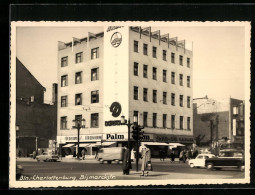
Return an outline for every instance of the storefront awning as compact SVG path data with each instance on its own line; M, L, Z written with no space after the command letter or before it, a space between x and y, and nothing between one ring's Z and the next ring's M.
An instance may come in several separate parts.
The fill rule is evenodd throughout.
M91 145L87 143L82 143L78 145L80 146L78 147L87 147Z
M75 145L73 144L67 144L62 147L71 147Z
M103 141L102 146L109 146L115 144L117 142L104 142Z
M153 145L164 146L168 146L170 145L166 143L156 142L142 142L142 145Z
M167 145L176 147L179 146L185 146L185 145L178 143L170 143Z

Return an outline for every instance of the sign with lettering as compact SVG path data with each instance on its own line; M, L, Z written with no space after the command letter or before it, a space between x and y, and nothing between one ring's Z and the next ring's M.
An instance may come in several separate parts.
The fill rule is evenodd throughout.
M122 28L124 26L110 26L108 27L106 32L107 32L118 29L118 28Z
M181 143L185 142L189 143L192 142L193 144L193 137L191 137L185 136L187 137L182 136L168 135L155 135L155 141L158 142L183 142Z
M103 140L110 141L127 141L128 139L128 133L106 133L108 134L103 134Z
M80 142L92 142L101 141L102 139L102 134L96 134L94 135L80 135ZM57 136L57 142L60 144L64 144L68 142L76 142L78 141L77 136L78 135L73 135L75 136Z
M121 104L118 102L113 102L110 107L110 112L112 112L112 116L114 117L118 117L120 114L122 109L121 108Z
M115 34L114 32L110 40L111 45L116 48L117 47L121 44L122 40L122 36L119 32L115 32Z

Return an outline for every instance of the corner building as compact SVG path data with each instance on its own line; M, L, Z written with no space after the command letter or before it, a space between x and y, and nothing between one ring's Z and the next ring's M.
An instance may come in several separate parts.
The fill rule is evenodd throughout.
M178 143L189 145L193 143L192 79L192 72L193 66L192 51L185 49L185 41L178 41L178 38L170 38L168 34L161 35L160 30L152 32L150 27L145 28L135 27L109 26L105 28L103 33L96 34L88 33L88 37L81 39L73 38L73 42L67 43L59 42L58 72L59 92L58 119L58 134L57 138L59 146L64 148L67 153L73 152L73 148L77 143L77 129L72 129L72 120L78 117L86 119L86 127L80 130L80 147L87 147L88 153L90 155L94 154L94 148L98 146L120 146L127 143L128 137L128 127L120 124L121 115L133 122L133 116L138 116L138 121L140 125L144 126L144 142L157 142Z

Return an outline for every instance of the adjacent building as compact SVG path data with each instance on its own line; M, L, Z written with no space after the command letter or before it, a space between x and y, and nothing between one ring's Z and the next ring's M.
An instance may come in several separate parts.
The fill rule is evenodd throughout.
M179 42L177 37L172 38L167 34L162 35L159 28L153 33L150 27L143 28L139 27L106 26L104 32L96 34L88 33L87 37L80 39L74 37L72 42L67 43L59 42L58 55L58 74L59 94L58 99L60 103L58 107L57 140L60 147L65 149L66 154L72 154L77 144L77 129L73 129L72 120L84 118L86 122L85 128L80 128L80 147L88 147L88 154L93 154L94 147L100 145L104 146L111 145L121 146L127 143L128 137L128 126L120 124L121 115L133 122L134 115L138 117L139 124L145 127L143 141L164 142L175 142L189 145L193 143L192 77L193 61L193 52L185 48L185 40Z
M48 104L44 104L44 93L46 90L22 63L19 59L16 59L16 148L17 154L23 156L27 156L34 151L38 151L41 147L45 149L49 147L49 140L55 140L57 132L57 105L55 100L53 105ZM57 99L57 84L53 84L53 96L56 101Z
M245 132L244 128L245 122L244 117L244 111L245 105L244 101L232 98L226 98L224 99L202 99L194 100L193 106L194 110L193 116L194 120L193 122L194 126L194 136L199 143L198 144L210 145L212 143L214 145L225 140L230 143L244 147L244 140Z

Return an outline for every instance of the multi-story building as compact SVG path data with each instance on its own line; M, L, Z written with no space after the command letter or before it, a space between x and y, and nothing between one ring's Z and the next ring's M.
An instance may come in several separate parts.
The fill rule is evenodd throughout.
M60 104L58 108L58 143L64 147L71 147L77 145L77 129L72 129L72 120L83 117L86 121L86 127L80 130L80 147L115 144L119 146L126 143L128 138L128 127L120 124L121 115L133 122L133 116L137 116L140 125L144 126L144 141L167 142L176 142L185 144L189 144L193 143L193 130L192 91L192 72L193 66L192 51L185 49L185 41L178 41L177 38L169 38L168 34L160 35L160 30L152 33L150 27L145 28L137 27L110 26L101 33L96 34L88 33L88 37L80 39L74 38L72 42L68 43L59 42L58 67L59 99ZM92 154L93 147L89 147L88 154Z
M43 148L44 150L49 147L49 142L56 139L57 129L57 106L56 102L57 98L57 84L53 84L53 105L47 104L44 103L44 93L46 90L38 81L20 61L19 59L16 59L16 148L17 154L23 156L27 156L33 152Z
M194 111L193 115L194 121L193 120L194 128L193 126L194 132L194 136L200 144L209 145L212 143L216 143L224 140L235 145L244 146L244 137L245 133L244 128L244 109L245 105L243 100L241 100L230 98L226 98L224 99L202 99L194 100L194 106L193 104Z

